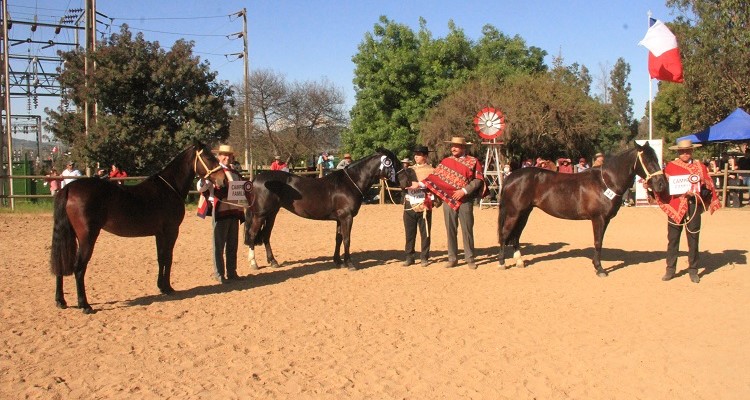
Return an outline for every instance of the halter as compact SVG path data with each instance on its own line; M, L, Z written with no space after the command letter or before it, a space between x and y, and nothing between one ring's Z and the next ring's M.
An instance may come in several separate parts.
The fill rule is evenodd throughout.
M663 175L663 170L659 170L653 174L649 172L642 158L643 151L638 151L636 159L634 160L634 164L633 169L635 169L639 162L646 176L645 179L647 183L652 177L659 175ZM622 196L622 194L619 194L611 190L604 179L603 168L601 168L600 171L601 180L606 188L617 196Z
M663 170L659 170L653 174L649 172L644 163L642 157L643 151L638 151L637 156L637 158L634 163L634 168L635 168L637 164L635 163L639 162L646 176L645 179L647 183L651 178L651 177L659 175L663 175Z
M209 170L207 165L201 156L204 150L203 149L199 150L196 150L196 156L194 160L194 171L196 175L199 175L197 169L197 164L200 159L201 164L206 172L206 174L201 178L205 179L215 172L222 169L221 165Z

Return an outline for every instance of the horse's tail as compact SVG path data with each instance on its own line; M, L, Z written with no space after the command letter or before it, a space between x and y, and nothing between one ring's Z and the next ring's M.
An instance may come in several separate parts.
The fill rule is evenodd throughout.
M506 184L505 186L504 182L498 195L498 206L499 210L498 221L498 242L502 248L504 245L505 238L504 238L502 233L504 224L506 217L506 208L503 203L503 198L504 198L503 194Z
M76 236L67 214L66 207L68 192L67 187L59 191L56 195L54 199L53 229L50 260L51 272L56 276L73 275L77 250L78 246Z

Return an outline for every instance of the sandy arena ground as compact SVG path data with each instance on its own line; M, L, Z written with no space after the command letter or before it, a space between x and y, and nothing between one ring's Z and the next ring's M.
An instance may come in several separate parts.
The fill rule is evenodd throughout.
M265 268L265 251L257 249L261 270L251 272L240 249L242 281L222 286L211 280L211 224L188 213L175 249L172 284L178 292L172 296L159 295L156 285L156 259L154 238L123 239L102 232L86 277L89 300L98 313L86 316L77 309L58 310L54 303L54 279L48 268L52 215L0 214L0 237L3 259L0 269L0 398L69 399L256 398L275 399L750 399L750 269L747 262L749 209L724 209L705 217L701 234L702 283L692 285L686 273L686 244L683 236L677 279L662 283L666 242L666 217L657 209L623 208L610 225L604 241L603 263L611 276L599 279L590 262L593 244L590 222L557 220L535 210L522 237L528 268L499 270L495 262L497 209L475 209L479 269L440 267L446 256L442 211L435 213L433 235L433 266L402 268L403 232L400 206L364 206L354 222L352 249L358 272L332 267L335 223L305 220L281 211L272 239L282 269ZM67 303L76 305L74 280L65 278Z

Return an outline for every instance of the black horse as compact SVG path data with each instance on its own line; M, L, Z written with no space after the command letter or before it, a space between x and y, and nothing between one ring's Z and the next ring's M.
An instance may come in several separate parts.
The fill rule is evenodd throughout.
M499 254L499 266L505 268L504 246L509 244L514 246L514 255L517 267L524 267L519 244L521 234L534 206L557 218L576 220L592 220L595 252L593 258L593 263L598 276L607 277L607 272L602 269L600 258L603 237L610 220L615 217L622 204L622 194L632 186L636 174L645 179L656 192L664 191L667 185L655 152L647 142L613 156L609 156L602 167L592 168L576 174L559 173L539 168L524 168L513 172L505 180L501 193L498 229L500 247Z
M333 220L337 221L336 232L336 244L333 259L337 266L345 266L351 270L356 269L350 259L350 236L354 217L358 214L365 193L378 179L385 178L395 183L396 175L402 168L400 163L392 152L385 149L378 149L377 153L355 162L343 169L335 171L322 178L303 177L280 171L268 171L258 174L254 179L251 191L245 191L249 205L246 211L245 242L249 247L249 257L251 268L257 269L254 251L255 244L265 244L267 260L271 267L280 267L274 256L270 243L270 237L277 214L282 207L301 217L317 220ZM344 258L342 264L340 248L343 241L344 247Z
M84 276L98 236L102 229L118 236L129 237L156 236L158 267L157 285L161 292L167 294L174 291L170 284L170 273L174 247L185 212L184 202L196 174L210 180L220 187L225 185L226 177L217 159L205 145L196 142L180 153L160 172L133 186L119 185L113 182L96 178L84 178L71 182L56 194L54 201L54 222L51 251L51 271L56 277L56 303L59 308L67 308L63 290L63 276L74 274L77 288L78 306L86 314L93 312L85 293Z

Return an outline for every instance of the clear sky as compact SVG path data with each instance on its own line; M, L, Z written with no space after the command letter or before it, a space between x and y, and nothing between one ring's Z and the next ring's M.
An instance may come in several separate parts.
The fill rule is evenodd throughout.
M647 11L652 11L654 17L669 22L675 17L662 1L632 0L586 1L576 0L560 1L511 0L502 2L434 0L409 0L345 1L323 0L294 1L286 0L250 1L228 0L167 1L159 0L97 0L97 10L113 20L100 16L99 21L112 24L111 31L118 32L120 24L127 23L133 32L143 32L147 40L160 42L162 47L170 47L179 37L195 41L196 54L209 61L212 69L218 71L220 79L239 84L243 77L243 61L229 54L243 52L242 39L230 40L225 36L242 31L242 20L228 15L246 8L248 13L249 53L250 69L271 69L284 75L288 81L318 81L327 79L345 92L347 109L354 105L353 70L352 58L367 31L371 32L381 15L418 31L420 17L425 18L433 37L445 37L450 19L472 40L479 40L484 24L491 24L508 36L520 35L528 46L538 46L550 53L545 61L549 65L553 56L561 54L566 65L576 62L589 68L596 84L604 66L609 71L620 56L631 66L630 80L635 117L643 116L649 93L646 49L637 45L647 31ZM11 19L32 20L35 14L40 22L56 22L66 9L83 7L83 0L8 0ZM51 28L39 28L33 34L27 26L13 26L11 37L28 37L34 40L72 41L72 34L65 32L55 38ZM51 49L41 49L41 44L11 46L11 53L48 54ZM26 113L26 100L15 100L12 106L14 114ZM45 99L37 112L46 104L55 102Z

